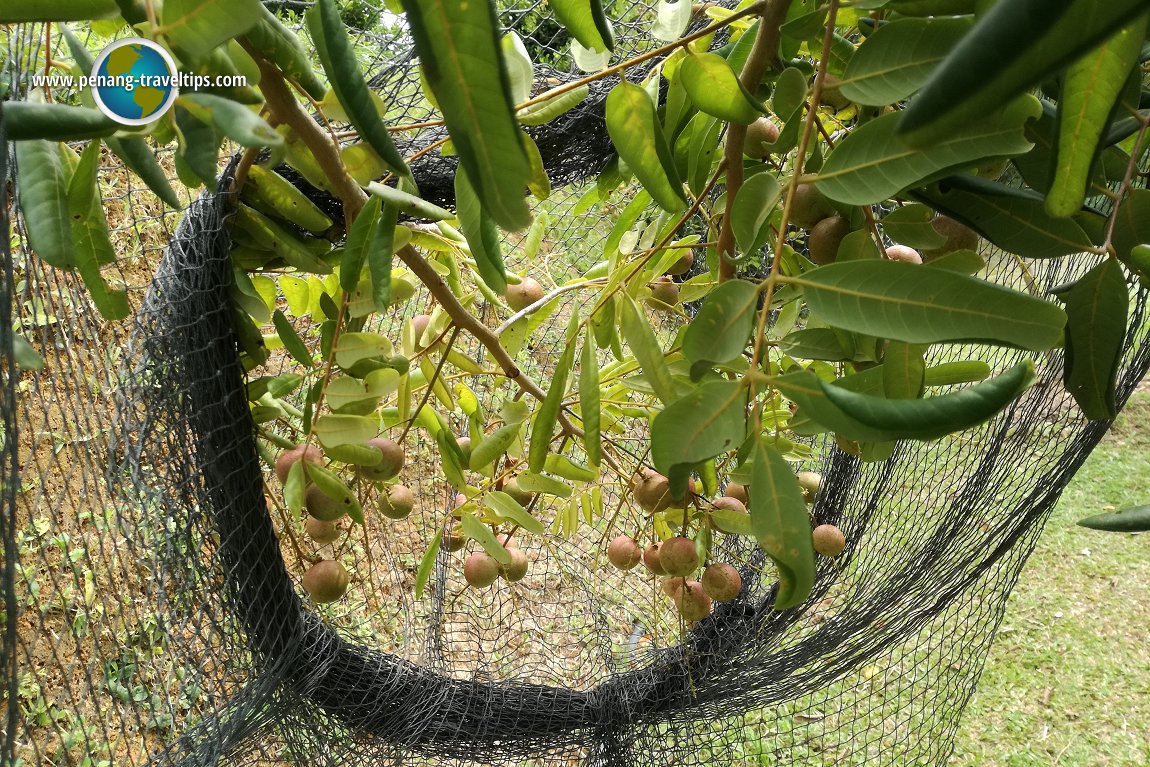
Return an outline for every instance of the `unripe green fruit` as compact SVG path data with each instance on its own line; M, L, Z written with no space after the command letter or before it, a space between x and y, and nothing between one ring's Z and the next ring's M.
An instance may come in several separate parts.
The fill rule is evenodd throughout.
M315 484L308 486L305 490L305 506L309 514L316 519L322 521L336 521L345 515L347 507L337 499L331 497L322 492Z
M846 545L845 536L839 528L830 524L824 524L816 527L812 534L812 541L815 551L821 555L831 558L839 556L845 549Z
M658 311L669 311L679 303L679 287L670 277L661 276L649 285L651 294L647 302L650 307Z
M542 284L530 277L523 277L518 284L508 284L504 298L513 311L520 311L542 299L546 294Z
M468 584L476 588L485 588L494 583L499 577L500 569L499 562L485 552L475 552L466 557L464 563L464 577Z
M706 568L701 579L702 585L706 593L715 601L726 602L734 600L740 592L742 584L741 577L737 569L728 563L714 563Z
M315 541L321 544L325 544L333 542L339 538L342 532L341 528L337 525L335 521L321 520L309 515L305 521L305 532Z
M850 222L846 219L837 215L832 215L816 223L810 230L807 243L809 256L812 261L818 265L826 265L834 262L839 248L842 242L851 231Z
M505 565L500 565L500 573L505 580L509 582L516 582L522 579L527 573L529 562L527 556L521 549L516 546L512 546L507 548L511 561Z
M744 154L749 157L761 160L771 154L766 145L772 145L778 140L780 133L779 127L769 118L761 117L747 126L743 147Z
M301 458L314 465L322 465L323 459L323 453L318 447L311 445L298 445L283 451L275 460L275 473L281 484L286 483L290 470Z
M383 437L377 437L368 441L366 445L378 449L382 456L382 460L374 466L366 466L360 467L360 474L367 479L374 481L382 481L390 479L398 474L404 465L404 455L401 447L393 440Z
M385 495L381 495L378 502L379 511L386 517L397 520L407 518L413 509L415 500L412 491L406 485L396 484L391 487Z
M673 537L663 543L659 553L659 561L665 573L671 576L687 576L694 572L699 566L699 559L695 543L692 539L681 537Z
M886 248L886 257L891 260L914 264L922 264L922 258L918 251L913 248L906 246L897 244Z
M712 606L712 601L705 591L701 583L695 580L686 580L676 592L674 598L675 605L679 613L686 621L691 622L701 620L710 614Z
M340 562L333 560L321 560L308 568L303 577L303 587L315 602L319 604L334 602L343 596L346 591L350 581L349 574Z
M609 543L607 553L608 559L613 566L622 571L632 570L642 559L642 550L636 541L627 535L619 535Z
M790 220L796 225L809 231L820 221L836 213L831 205L814 184L803 183L796 186L792 204Z
M662 575L666 574L660 562L660 553L661 545L658 541L649 545L643 552L643 564L650 572L656 575Z
M677 261L668 268L665 274L675 276L683 275L691 269L695 261L695 257L692 251L687 250Z

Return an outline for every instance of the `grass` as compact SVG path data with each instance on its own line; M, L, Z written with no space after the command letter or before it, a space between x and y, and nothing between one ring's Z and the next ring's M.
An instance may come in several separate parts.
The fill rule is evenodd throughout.
M964 717L951 767L1055 767L1144 767L1150 759L1150 535L1101 533L1076 526L1074 521L1096 513L1150 502L1150 392L1137 393L1116 425L1066 490L1020 579L978 689Z

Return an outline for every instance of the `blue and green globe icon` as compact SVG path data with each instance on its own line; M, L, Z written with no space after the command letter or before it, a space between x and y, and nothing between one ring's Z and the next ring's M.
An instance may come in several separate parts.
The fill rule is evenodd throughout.
M98 107L110 118L125 125L143 125L159 119L170 107L178 95L176 66L170 54L154 42L141 38L126 38L109 45L96 60L92 74L92 92Z

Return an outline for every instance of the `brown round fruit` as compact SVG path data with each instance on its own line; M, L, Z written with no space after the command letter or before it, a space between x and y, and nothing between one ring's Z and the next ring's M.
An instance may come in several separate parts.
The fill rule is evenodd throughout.
M936 232L946 238L946 242L937 248L923 251L922 256L928 260L960 250L971 250L977 252L979 245L979 235L972 229L952 218L944 215L937 215L931 222L932 226Z
M505 299L510 307L515 311L520 311L542 299L545 295L545 290L539 282L530 277L523 277L518 284L508 285L505 295Z
M810 471L802 471L797 474L798 483L803 490L805 499L808 503L813 503L822 486L822 477L819 473Z
M669 481L666 477L651 469L645 468L631 478L631 488L637 503L648 513L654 513L671 507L673 500L670 492Z
M468 584L476 588L485 588L496 581L500 573L500 566L498 561L485 552L475 552L466 557L464 563L464 577Z
M741 513L747 513L747 508L745 504L737 498L729 496L721 496L712 502L712 506L716 509L720 509L733 511Z
M674 600L676 595L682 587L685 581L682 577L666 578L660 582L660 587L663 593Z
M679 287L670 277L661 276L649 285L651 293L647 303L653 309L660 311L668 311L679 303Z
M657 542L649 545L643 552L642 559L644 566L652 573L656 575L662 575L666 574L660 562L660 557L661 544Z
M795 190L791 213L791 221L798 226L809 231L820 221L836 213L828 201L814 185L809 183L798 184Z
M699 566L699 558L695 542L691 539L684 537L674 537L664 542L660 550L659 561L665 573L672 576L687 576L694 572Z
M382 460L374 466L366 466L360 467L360 474L367 479L374 481L382 481L390 479L398 475L404 464L404 456L402 448L393 440L383 437L377 437L368 441L367 445L378 449L382 456Z
M679 276L688 272L693 266L695 261L695 257L692 251L687 250L676 262L669 267L665 273L667 275Z
M441 543L441 548L448 552L456 552L462 549L466 543L467 538L454 528L444 529L444 532Z
M701 581L705 592L715 601L726 602L734 600L740 592L742 584L741 577L737 569L728 563L715 563L708 566L704 571Z
M778 140L780 133L779 127L768 118L762 117L747 126L743 147L744 154L749 157L762 160L771 153L766 145L772 145Z
M891 260L914 264L922 264L922 258L919 252L913 248L907 246L895 244L885 249L886 257Z
M746 506L749 502L748 487L740 483L733 482L729 482L724 491L724 495L738 500Z
M510 563L500 566L500 573L505 580L509 582L516 582L522 579L526 575L529 563L527 556L521 549L516 546L510 546L507 550L511 558Z
M321 604L333 602L342 597L346 591L350 581L349 574L340 562L333 560L321 560L308 568L303 577L303 587L315 602Z
M309 463L316 465L321 465L323 461L323 453L318 447L310 445L298 445L281 453L275 461L275 473L281 484L286 483L290 469L302 458Z
M431 316L428 314L415 315L411 320L411 324L413 331L415 346L418 350L422 348L421 339L431 321Z
M693 580L686 580L676 592L674 596L675 605L679 613L686 621L691 622L701 620L711 613L712 601L699 581Z
M535 498L535 494L526 490L522 489L517 478L512 478L503 484L503 491L512 497L518 503L525 508L529 507Z
M821 103L832 108L837 111L850 106L852 102L843 95L841 91L841 79L835 75L828 73L824 74L823 87L821 93Z
M810 230L807 243L809 256L813 262L819 265L826 265L834 262L839 248L843 240L852 231L848 220L838 215L832 215L816 223Z
M413 492L406 486L399 483L390 487L387 493L379 498L378 507L381 514L388 518L397 520L406 518L411 514L415 501Z
M321 520L309 515L305 521L305 532L316 542L322 544L332 543L339 538L342 532L341 528L333 521L325 520Z
M618 535L608 544L607 556L610 563L619 570L626 571L631 570L641 561L643 552L637 542L627 535Z
M812 540L815 551L821 555L831 558L839 556L845 549L846 545L845 536L839 528L830 524L822 524L813 529Z
M305 490L305 506L309 514L317 520L331 522L339 519L345 515L347 507L339 500L331 497L322 492L315 484L308 486Z
M460 448L462 455L462 462L464 469L469 465L472 449L472 442L470 437L462 437L457 440L457 443Z
M518 542L510 533L501 533L496 536L498 542L507 549L518 548Z

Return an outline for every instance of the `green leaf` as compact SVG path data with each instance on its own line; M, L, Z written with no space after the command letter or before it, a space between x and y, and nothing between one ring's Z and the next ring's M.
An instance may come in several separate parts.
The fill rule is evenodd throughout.
M695 317L688 326L683 337L682 352L691 363L706 362L722 363L734 359L743 353L754 326L759 293L757 284L742 280L729 280L720 284L707 296Z
M681 0L660 0L656 10L656 17L651 29L651 37L662 42L672 42L678 39L688 27L692 13L692 3Z
M15 142L18 179L19 202L31 249L46 263L60 269L73 269L76 265L76 256L68 210L68 172L64 165L59 145L45 140L28 140ZM6 118L12 106L7 102L4 107Z
M456 170L455 183L457 214L463 231L483 282L497 294L503 294L507 289L506 274L501 249L499 233L494 219L488 214L470 180L464 165L459 165Z
M439 221L454 218L454 214L443 208L416 196L390 186L376 182L372 182L366 186L367 191L382 198L386 204L396 207L399 211L415 217L426 219L432 221Z
M459 2L455 0L402 0L424 74L439 105L453 143L478 198L494 220L505 229L518 230L530 225L531 217L524 193L530 174L530 167L518 134L507 74L503 67L494 4L486 2Z
M352 414L365 415L373 411L381 398L398 390L401 375L396 371L389 368L382 368L369 373L361 380L347 376L336 376L331 379L326 390L326 401L333 411Z
M340 337L334 352L336 364L345 369L350 368L362 360L388 358L393 354L393 347L389 339L379 334L368 332L345 332Z
M310 54L303 46L296 34L282 24L270 10L263 8L261 21L248 31L247 38L262 56L272 63L292 80L300 84L310 97L318 102L324 99L327 88L321 79L317 76L312 67Z
M583 425L583 442L589 463L597 468L602 462L601 427L601 407L599 385L599 373L596 349L592 327L588 323L580 360L579 383L580 414Z
M1132 257L1135 249L1150 243L1150 189L1130 189L1125 199L1119 204L1113 234L1113 243L1119 258L1128 261L1133 261Z
M579 105L586 99L590 92L589 86L583 85L576 88L520 110L517 115L519 122L525 126L535 126L542 125L569 111Z
M439 449L442 470L450 486L457 492L462 492L467 485L463 472L463 453L454 435L450 429L442 428L434 435Z
M349 120L364 141L398 174L414 181L404 159L395 146L377 108L344 24L335 0L320 0L304 14L319 58L333 89Z
M420 561L414 586L416 599L421 599L425 588L433 570L441 547L443 536L443 531L439 529L436 533Z
M1061 308L1049 302L963 274L894 261L868 260L822 266L790 281L801 286L813 313L829 324L870 335L912 343L933 343L947 341L974 341L1015 346L1033 351L1049 349L1060 343L1067 315Z
M275 148L283 145L284 138L254 111L245 105L212 94L192 92L181 95L178 103L199 121L213 126L226 136L242 146L253 148Z
M308 480L314 483L321 493L338 502L348 516L356 523L362 525L364 520L362 507L354 492L344 484L338 476L326 468L302 461L296 462L303 466L303 472Z
M340 264L340 285L343 290L350 293L355 290L358 284L368 249L373 243L382 205L382 198L371 195L352 223L347 235Z
M372 285L372 296L376 311L382 312L388 308L391 300L391 273L394 255L398 248L404 246L406 242L397 242L398 209L390 204L384 204L379 222L374 233L372 245L367 254L369 273ZM411 231L405 228L404 233Z
M1052 216L1069 217L1083 206L1099 140L1108 126L1111 113L1133 68L1138 65L1146 24L1145 17L1123 29L1071 66L1063 79L1059 108L1058 147L1054 178L1046 198L1046 209Z
M997 110L1017 95L1051 77L1113 33L1146 11L1145 0L1002 0L991 7L943 61L907 109L898 130L912 145L926 147L963 129L967 124Z
M800 406L806 416L848 440L879 441L898 439L934 439L981 424L996 415L1029 387L1034 378L1033 362L1026 360L1001 375L980 384L951 393L929 398L892 400L884 397L852 391L839 386L828 385L809 372L794 373L775 379L774 384L784 395Z
M606 120L609 135L619 155L656 203L669 212L675 213L682 210L686 203L678 173L657 115L655 106L645 89L623 80L609 94L606 101Z
M1077 522L1078 525L1092 529L1115 532L1143 532L1150 531L1150 504L1102 514L1085 518Z
M1064 384L1090 420L1106 420L1116 418L1116 381L1121 363L1128 318L1129 295L1122 268L1117 259L1107 258L1071 285L1054 292L1065 302L1068 321L1065 343Z
M940 17L923 19L898 19L884 24L865 39L847 65L839 86L843 96L859 105L882 106L896 103L910 96L922 86L937 65L972 26L970 18Z
M543 524L529 513L526 509L507 493L500 491L494 491L487 494L484 500L485 506L493 512L496 516L509 521L529 532L541 535L546 534L546 529Z
M790 333L779 341L779 349L788 356L809 360L819 360L835 362L852 360L854 350L845 348L838 334L830 328L804 328Z
M159 33L165 35L173 47L179 49L183 57L193 62L201 59L229 40L246 32L261 20L261 3L257 0L165 0L161 8Z
M691 466L738 447L746 437L746 388L739 381L713 381L701 385L657 414L651 424L651 457L656 469L668 477L678 467Z
M542 156L536 143L533 138L525 132L520 133L531 168L531 177L528 182L528 191L539 200L545 200L550 196L551 190L550 180L547 173Z
M506 452L519 433L521 424L517 422L507 424L497 429L477 444L473 444L469 467L472 471L481 471L495 461Z
M913 203L896 208L881 219L883 233L898 242L917 249L938 249L946 243L946 237L938 232L931 223L935 212L926 205Z
M550 0L549 4L556 17L585 49L614 51L614 37L611 24L602 7L602 0Z
M532 60L522 40L516 32L510 30L501 37L501 47L504 64L509 76L512 102L516 104L526 101L530 98L531 91L534 79L534 73Z
M716 527L722 532L750 537L754 537L755 533L749 514L731 509L714 509L709 512L710 517Z
M279 337L283 343L284 347L295 360L306 367L311 367L313 363L310 351L296 332L294 327L286 317L281 310L276 310L272 316L274 326Z
M691 101L700 111L726 121L747 125L759 118L764 112L762 104L743 87L738 77L724 58L713 53L689 53L682 61L675 76L682 85Z
M528 463L530 471L538 473L543 471L554 431L567 388L568 378L574 363L575 353L575 341L568 332L567 342L551 375L552 380L543 401L537 409L531 434L528 455ZM571 322L574 327L578 327L578 310L572 313Z
M572 495L572 487L564 482L538 473L528 471L519 473L516 478L521 489L528 492L547 494L566 499Z
M314 426L314 432L321 443L326 447L338 447L344 445L353 445L364 444L378 434L379 426L377 418L363 416L335 414L325 414L316 419Z
M12 334L13 346L13 358L18 368L24 371L35 371L43 369L45 361L28 340L19 334Z
M977 382L985 379L990 376L991 368L987 363L977 360L947 362L926 368L924 372L924 385L928 387L934 387L954 385Z
M478 542L487 553L502 564L509 564L511 560L510 555L503 545L499 543L495 535L490 528L483 524L477 516L472 513L466 513L461 516L462 529L465 535L469 538Z
M1028 95L1019 98L987 118L965 122L959 130L949 132L946 138L921 149L913 148L895 133L903 114L896 112L883 115L854 130L831 152L816 181L818 189L829 198L846 204L859 205L881 202L942 171L970 164L979 159L990 156L1006 156L1025 153L1033 146L1024 136L1025 122L1041 116L1041 104L1033 97Z
M925 365L923 357L926 346L890 341L885 351L882 364L884 393L887 399L916 399L922 395L924 385Z
M755 253L763 246L771 232L770 219L781 196L781 190L777 179L767 170L748 177L736 193L731 212L731 227L741 254L745 256Z
M621 300L621 331L643 372L645 377L657 396L665 405L677 399L677 391L658 341L646 317L634 300L628 295L624 294Z
M688 187L695 196L701 194L710 176L713 166L723 150L718 138L724 126L722 122L708 115L700 113L693 116L683 132L683 138L689 141L688 148Z
M175 117L179 150L176 157L176 167L181 181L189 187L196 187L195 177L213 189L216 184L220 145L223 139L222 134L210 123L202 122L181 105L178 99L172 111ZM181 162L191 172L192 178L181 169Z
M270 212L282 219L314 233L323 233L333 225L332 220L292 183L278 173L256 163L249 168L247 182L244 187L243 194L250 197L265 210Z
M970 175L964 174L950 177L939 183L914 192L914 196L967 225L998 247L1008 252L1031 258L1057 257L1079 252L1092 246L1091 240L1077 220L1053 217L1046 211L1043 196L1031 190L1015 188Z
M587 467L576 463L566 456L561 454L550 453L545 460L545 470L564 479L580 482L591 482L596 480L599 476L598 472Z
M757 434L753 454L751 503L749 509L752 527L759 544L776 565L779 575L779 587L773 606L777 610L787 609L801 604L809 595L814 584L815 562L809 517L803 493L794 471L774 446L766 443Z
M110 135L122 127L94 108L53 103L39 103L23 101L5 101L4 109L7 139L11 141L73 141L103 137Z

